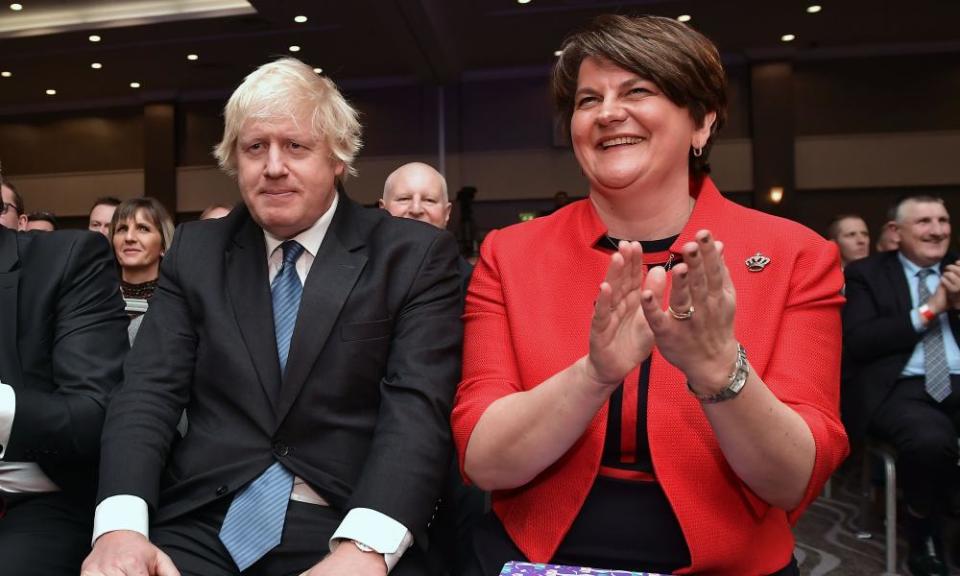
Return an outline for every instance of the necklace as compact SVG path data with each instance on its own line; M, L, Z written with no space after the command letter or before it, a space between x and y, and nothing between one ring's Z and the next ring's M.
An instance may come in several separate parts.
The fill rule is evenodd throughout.
M606 233L603 236L604 247L608 247L615 251L619 251L619 240L613 238ZM669 271L672 267L675 259L675 254L670 251L666 262L662 264L665 271ZM665 241L669 243L667 250L669 250L669 246L674 242L677 236L657 241L647 242L641 242L641 244L657 244ZM661 265L658 263L651 266ZM651 265L651 264L647 264L648 269Z

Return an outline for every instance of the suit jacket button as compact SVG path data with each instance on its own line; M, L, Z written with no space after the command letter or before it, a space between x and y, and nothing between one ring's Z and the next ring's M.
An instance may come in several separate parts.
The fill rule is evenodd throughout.
M279 441L274 444L273 449L274 454L279 457L284 457L288 455L291 449L284 443Z
M216 490L216 495L218 496L222 496L227 493L228 489L229 488L225 485L220 485Z

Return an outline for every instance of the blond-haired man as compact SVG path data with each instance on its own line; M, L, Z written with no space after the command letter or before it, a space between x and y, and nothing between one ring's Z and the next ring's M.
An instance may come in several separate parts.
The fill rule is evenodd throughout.
M85 563L83 575L134 574L227 576L237 574L394 575L427 573L427 531L449 459L449 411L458 378L462 332L455 242L450 234L363 208L335 189L350 172L361 141L357 115L332 83L298 60L287 58L263 66L249 75L226 104L224 138L215 150L223 170L236 176L243 202L220 221L183 224L163 262L159 285L127 366L123 389L115 396L103 434L100 493L93 551ZM187 408L189 433L172 448L179 413Z

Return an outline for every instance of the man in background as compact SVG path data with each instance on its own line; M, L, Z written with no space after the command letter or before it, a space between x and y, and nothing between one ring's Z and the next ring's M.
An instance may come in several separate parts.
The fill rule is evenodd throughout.
M27 221L26 230L29 231L35 230L49 232L55 231L58 227L58 222L55 215L49 212L41 211L39 212L33 212L27 215Z
M412 162L395 169L385 180L383 196L379 201L380 208L387 210L392 216L417 220L430 224L439 229L445 229L450 217L452 205L448 197L447 184L443 175L426 163ZM464 296L472 273L472 266L461 256L458 260L458 265L461 275L462 289Z
M828 228L827 238L838 245L841 258L841 267L845 267L848 263L868 256L870 252L870 236L866 222L857 214L843 214L833 218Z
M27 218L24 212L24 204L21 196L14 185L10 182L0 178L0 226L15 230L22 230L26 228Z
M853 415L851 434L866 432L893 445L897 451L897 473L906 505L904 524L909 547L908 564L913 575L947 575L940 525L940 511L945 508L957 477L958 445L957 441L960 418L960 269L956 255L948 253L951 236L951 220L942 199L927 194L906 197L896 205L894 224L900 241L898 250L881 253L853 262L845 269L847 303L843 311L845 353L858 366L851 391L858 399L858 413Z
M89 230L100 233L109 238L109 227L114 213L116 209L121 203L119 199L111 196L107 196L96 199L89 213L88 226Z

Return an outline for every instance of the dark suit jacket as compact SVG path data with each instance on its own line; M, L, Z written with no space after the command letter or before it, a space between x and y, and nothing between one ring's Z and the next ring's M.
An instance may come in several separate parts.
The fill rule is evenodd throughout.
M455 239L448 233L377 210L364 209L341 194L339 205L307 278L283 382L277 357L263 232L242 205L225 218L181 225L162 265L159 283L125 368L125 380L109 410L103 438L100 498L127 493L145 498L156 521L183 515L218 498L227 498L277 460L306 481L343 514L356 506L377 510L404 524L421 547L451 456L448 418L459 373L462 336L460 290ZM186 407L190 424L187 435L171 450L181 408ZM274 404L269 389L283 389Z
M909 317L912 305L908 284L897 251L879 253L851 263L845 268L847 302L843 312L844 348L853 376L848 387L843 393L850 396L844 404L856 411L844 415L853 432L864 433L875 411L883 402L902 372L922 334L916 332ZM948 311L949 322L955 338L960 342L960 319L957 311ZM956 261L956 255L948 254L941 263L940 267Z
M0 227L0 381L13 387L16 399L15 417L4 459L11 462L36 462L62 490L74 491L92 498L100 445L100 434L109 395L121 380L123 359L128 349L125 316L113 254L101 235L83 231L19 233Z

